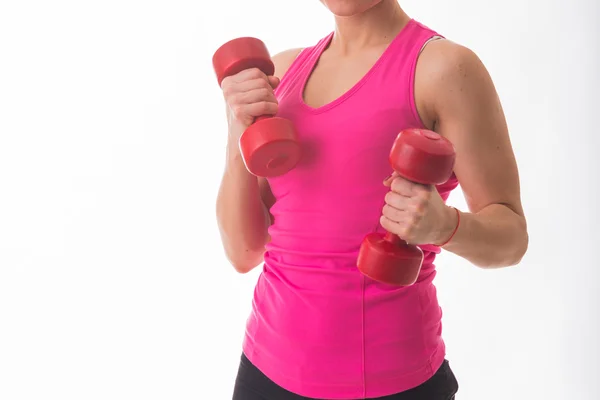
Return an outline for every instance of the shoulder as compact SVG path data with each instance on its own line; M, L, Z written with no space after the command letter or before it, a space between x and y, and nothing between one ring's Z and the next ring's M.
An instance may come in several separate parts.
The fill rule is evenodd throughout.
M293 63L303 49L304 48L293 48L286 50L282 51L272 56L272 60L275 66L275 76L281 78L287 71Z
M434 118L440 108L457 101L466 101L470 98L475 99L479 96L480 90L492 89L491 80L487 70L480 58L474 51L465 46L446 39L438 39L430 42L425 46L420 55L416 66L415 89L419 96L418 102L424 113L430 118Z
M291 48L274 54L271 58L275 66L275 76L282 78L292 65L297 58L303 53L302 57L305 58L310 57L313 52L318 49L324 44L328 43L334 31L328 33L315 43L311 44L306 47L301 47Z
M453 42L447 39L439 39L432 41L426 45L422 51L417 67L420 72L439 82L450 78L452 82L469 79L485 70L484 65L476 53L466 46Z

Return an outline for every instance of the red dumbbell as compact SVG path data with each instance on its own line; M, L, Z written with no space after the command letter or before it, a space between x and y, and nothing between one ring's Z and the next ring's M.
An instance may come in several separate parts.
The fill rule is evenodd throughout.
M437 185L446 182L452 174L455 160L455 152L452 143L438 134L429 130L409 129L401 132L397 137L390 152L389 161L393 169L402 177L413 182L428 185ZM397 235L388 232L384 234L374 233L367 235L361 245L357 262L358 269L367 276L377 281L398 286L408 286L416 283L423 261L423 252L419 247L408 244Z
M273 116L262 116L255 119L254 123L241 135L239 144L244 162L250 173L262 177L272 177L282 175L295 167L300 158L300 146L296 138L294 126L289 120ZM265 44L257 38L243 37L226 42L214 53L212 61L219 85L228 76L234 75L244 70L252 68L258 68L268 76L273 76L275 68Z

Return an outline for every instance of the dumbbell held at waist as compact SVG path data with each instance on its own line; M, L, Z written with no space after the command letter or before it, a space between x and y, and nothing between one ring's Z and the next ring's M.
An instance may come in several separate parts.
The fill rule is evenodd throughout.
M255 119L254 123L247 128L240 138L239 145L244 162L249 172L259 177L273 177L282 175L294 168L297 164L301 154L294 127L291 121L276 116L264 115ZM213 66L219 86L226 77L234 75L246 69L257 68L268 76L273 76L275 68L266 46L261 40L250 37L242 37L227 42L217 49L212 58Z
M438 185L447 181L452 175L455 159L455 151L452 143L437 133L423 129L408 129L399 133L392 147L389 157L389 161L393 170L402 177L410 181L425 185ZM358 269L365 275L377 281L398 286L408 286L415 283L421 270L423 259L423 252L419 247L409 244L397 235L390 232L383 234L374 232L366 236L360 247L357 263Z

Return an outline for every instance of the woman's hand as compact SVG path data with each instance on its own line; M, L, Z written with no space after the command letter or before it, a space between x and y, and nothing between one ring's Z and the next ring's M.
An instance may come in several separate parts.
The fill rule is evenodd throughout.
M276 115L278 108L278 103L274 94L274 90L280 82L278 78L273 76L266 76L263 72L256 68L252 68L241 72L235 75L229 76L223 79L221 86L227 106L227 112L229 128L229 139L236 141L245 129L251 125L256 117L264 115Z
M384 181L384 185L389 186L391 190L386 195L380 223L386 230L397 235L408 243L417 245L426 244L442 244L450 237L457 223L457 216L455 211L446 205L435 187L410 182L394 173Z

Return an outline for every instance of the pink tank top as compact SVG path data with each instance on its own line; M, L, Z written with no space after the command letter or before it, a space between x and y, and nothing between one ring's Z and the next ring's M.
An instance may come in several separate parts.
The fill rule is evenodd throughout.
M355 86L331 103L314 109L303 102L302 93L309 75L332 38L333 32L312 47L303 50L283 77L276 93L280 106L279 116L290 119L296 126L303 153L302 161L293 171L268 181L277 202L271 208L275 223L270 227L271 242L267 245L264 264L255 289L251 315L248 319L243 348L248 359L275 383L292 392L308 397L324 399L352 399L390 395L418 386L433 375L445 358L445 346L441 336L441 312L433 282L435 276L434 257L441 250L434 246L423 246L425 261L417 283L409 287L395 287L370 280L357 271L356 262L359 248L364 236L375 230L383 230L379 221L387 189L382 182L391 173L388 156L394 140L401 129L423 127L415 106L413 81L417 57L425 43L438 34L412 19L391 43L377 62ZM445 200L459 182L454 177L437 188Z

